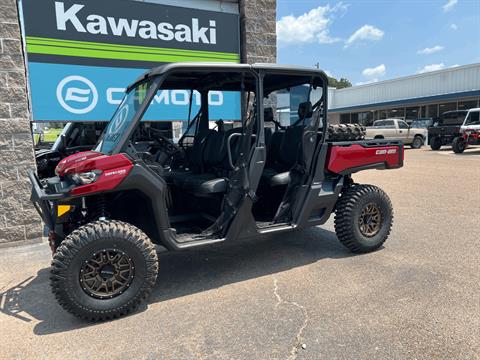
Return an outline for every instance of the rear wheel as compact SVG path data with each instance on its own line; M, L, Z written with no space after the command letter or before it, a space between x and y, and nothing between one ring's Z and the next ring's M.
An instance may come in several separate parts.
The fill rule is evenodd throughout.
M454 137L452 144L452 148L455 153L463 153L466 148L466 144L464 139L461 137L456 137L455 139Z
M412 148L414 149L418 149L422 147L424 142L423 137L421 136L415 136L411 145Z
M440 137L436 136L434 136L430 141L430 146L432 150L436 150L435 151L440 149L442 145Z
M335 229L339 241L351 251L355 253L364 253L373 251L379 248L386 240L390 232L393 221L393 211L391 201L385 192L376 186L370 185L354 185L343 193L337 203L335 218Z
M95 321L106 320L124 315L134 310L142 300L146 298L152 290L156 280L158 269L158 260L154 245L142 231L132 225L117 221L97 221L81 227L70 234L59 246L53 258L50 278L52 290L57 300L64 309L78 317Z

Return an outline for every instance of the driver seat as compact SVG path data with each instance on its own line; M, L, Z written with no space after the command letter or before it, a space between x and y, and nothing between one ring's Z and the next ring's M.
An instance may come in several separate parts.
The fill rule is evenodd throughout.
M173 184L178 187L197 196L207 196L213 194L223 193L227 190L228 182L228 178L216 176L214 169L222 166L224 159L227 155L226 142L226 134L213 130L209 130L205 136L199 138L198 145L194 146L191 160L194 164L190 164L192 171L177 172L172 176Z

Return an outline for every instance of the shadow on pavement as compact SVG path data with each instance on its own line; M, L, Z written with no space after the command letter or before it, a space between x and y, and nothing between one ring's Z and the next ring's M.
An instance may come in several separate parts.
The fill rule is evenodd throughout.
M470 146L462 153L456 154L452 149L451 147L442 148L438 150L431 150L429 151L436 152L444 152L442 153L448 152L453 155L458 156L478 155L480 155L480 148L471 146Z
M476 155L480 155L480 148L467 148L464 153L456 154L454 155L461 156Z
M307 230L245 242L238 242L231 245L219 245L201 250L159 254L159 273L156 286L146 304L141 305L133 314L146 310L150 304L181 297L230 284L284 271L316 262L325 258L342 258L352 256L338 241L334 232L319 228L312 228ZM41 322L34 327L35 335L44 335L63 332L96 325L76 318L66 312L59 306L50 290L49 281L49 268L39 270L36 277L30 277L0 293L0 312L16 318L21 321L29 322L35 319Z

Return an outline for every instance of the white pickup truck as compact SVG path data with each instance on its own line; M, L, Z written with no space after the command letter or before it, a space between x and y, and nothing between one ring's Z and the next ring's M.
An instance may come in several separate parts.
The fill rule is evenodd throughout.
M401 139L406 145L410 145L411 147L416 149L421 147L424 143L427 136L427 129L421 128L411 128L403 119L390 118L392 119L384 119L375 121L372 126L366 128L366 139Z

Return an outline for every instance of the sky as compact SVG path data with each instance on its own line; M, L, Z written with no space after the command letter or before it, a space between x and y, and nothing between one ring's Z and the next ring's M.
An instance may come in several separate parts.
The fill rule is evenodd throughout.
M302 65L311 67L318 63L319 67L335 78L346 77L354 85L358 85L462 65L480 63L480 0L360 0L330 1L308 0L277 0L277 63Z

